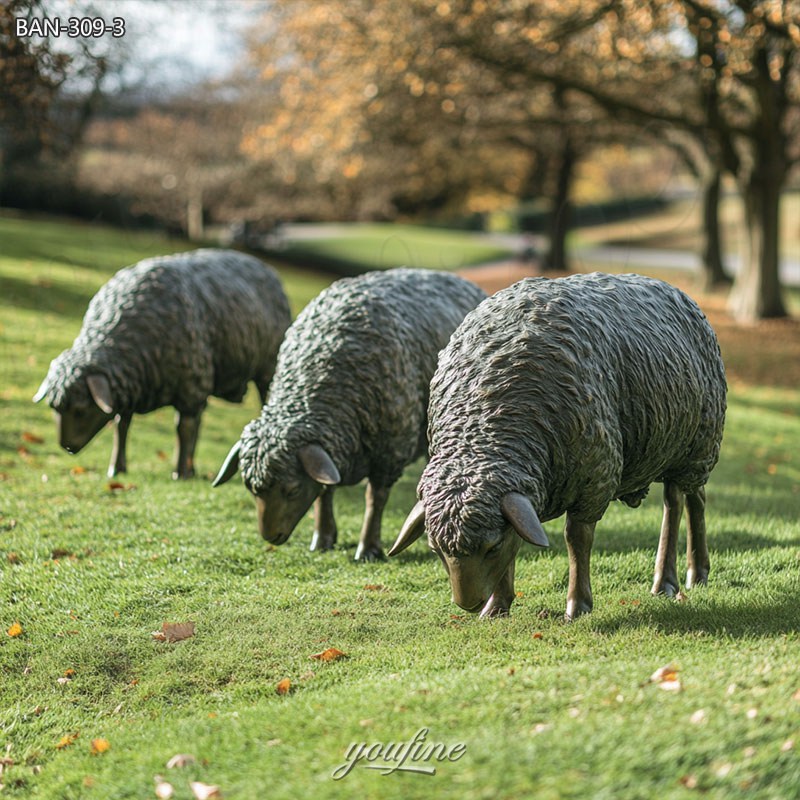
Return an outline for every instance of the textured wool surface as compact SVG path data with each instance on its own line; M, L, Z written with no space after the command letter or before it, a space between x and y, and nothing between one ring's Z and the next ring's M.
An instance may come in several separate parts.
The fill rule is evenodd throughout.
M389 487L398 479L404 467L426 451L426 414L430 382L440 352L459 323L487 295L472 283L451 274L421 269L392 269L337 281L306 307L288 331L280 352L270 397L259 418L248 424L243 431L239 466L246 485L255 493L279 481L286 483L300 470L297 449L312 442L322 446L337 466L344 484L353 484L368 476L378 486Z
M718 459L726 406L726 380L716 336L698 306L682 292L666 283L636 275L614 276L596 273L553 280L528 278L491 297L466 317L441 355L431 388L429 432L431 457L419 484L430 539L447 554L472 553L487 534L505 529L500 505L503 495L513 490L529 497L542 522L568 512L581 522L599 521L612 499L638 506L653 481L673 480L684 493L702 488Z
M274 371L279 346L290 320L288 302L276 272L258 259L232 251L205 249L145 260L117 272L92 298L75 342L51 363L47 378L49 404L60 412L92 404L85 377L96 372L108 377L116 413L145 413L169 404L184 413L198 413L211 394L233 402L241 402L251 379L265 392Z

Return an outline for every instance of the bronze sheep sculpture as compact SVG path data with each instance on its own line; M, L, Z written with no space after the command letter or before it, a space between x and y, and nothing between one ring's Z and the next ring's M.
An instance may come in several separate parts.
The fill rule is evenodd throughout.
M230 452L213 485L219 486L240 470L245 485L255 498L260 535L274 544L283 544L314 502L315 528L311 550L331 550L338 536L333 510L332 487L355 484L367 477L365 516L355 557L360 562L383 558L380 536L382 514L391 489L406 466L426 452L427 404L438 353L465 315L487 296L471 282L450 274L424 269L394 269L338 280L311 302L289 329L280 350L270 397L259 418L250 422Z
M717 338L698 306L681 291L663 282L636 275L614 276L596 273L557 279L525 279L494 295L468 314L441 354L431 388L429 415L429 460L418 485L418 499L389 554L399 553L427 530L429 544L444 563L457 605L489 617L507 614L514 597L514 561L522 540L543 547L549 545L542 523L566 513L565 536L570 567L565 618L571 620L593 609L589 560L596 526L613 499L638 507L653 482L663 482L664 512L652 591L672 595L680 591L675 559L678 531L685 501L687 512L687 588L707 581L709 566L705 522L705 485L718 459L726 409L726 380Z
M291 319L288 302L277 273L259 259L233 251L202 249L197 251L147 259L119 271L93 296L74 344L52 361L47 375L33 399L37 402L46 397L55 414L60 445L70 453L78 453L110 420L115 419L115 438L108 476L127 471L126 441L133 414L144 414L167 405L177 410L178 452L174 478L188 478L194 475L194 456L201 416L210 395L241 403L250 380L254 381L264 402L275 367L278 349Z

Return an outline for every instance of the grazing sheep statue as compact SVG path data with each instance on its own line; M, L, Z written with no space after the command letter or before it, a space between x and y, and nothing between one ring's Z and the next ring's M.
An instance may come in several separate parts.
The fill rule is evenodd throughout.
M445 564L457 605L486 617L507 614L514 597L514 562L521 540L543 547L549 544L541 523L567 513L565 535L570 563L566 615L569 620L592 609L589 562L595 526L612 500L619 499L633 507L640 505L652 481L664 482L664 513L653 592L677 594L676 541L685 497L688 512L687 587L707 581L709 566L704 516L704 486L718 458L726 405L725 375L716 336L696 304L679 290L662 282L636 275L611 276L597 273L554 280L528 278L496 294L467 316L442 354L432 383L429 416L430 460L417 487L420 499L406 521L389 555L397 554L427 530L429 542Z
M275 544L283 544L316 499L313 550L330 550L338 539L331 494L333 485L352 485L367 477L366 510L355 560L372 561L383 557L380 540L381 518L391 488L407 465L426 452L426 414L430 384L439 352L464 316L487 296L477 286L452 274L420 269L392 269L336 281L305 308L288 331L280 352L270 397L259 418L248 424L221 468L214 486L227 482L240 468L245 485L255 497L261 536Z
M288 302L276 272L256 258L233 251L205 249L144 260L118 272L93 296L74 344L55 359L33 401L47 398L55 413L60 445L72 454L78 452L114 417L115 439L108 476L126 471L126 440L133 413L143 414L171 404L177 411L178 455L174 478L188 478L194 474L193 462L201 415L211 394L232 402L242 402L249 380L255 381L263 402L274 372L278 349L291 319Z

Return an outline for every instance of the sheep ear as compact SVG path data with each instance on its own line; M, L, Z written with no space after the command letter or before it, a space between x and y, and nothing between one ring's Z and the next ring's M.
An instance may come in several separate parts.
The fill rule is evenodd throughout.
M88 387L91 395L97 406L105 413L110 415L114 413L110 385L107 378L101 374L91 374L86 377Z
M540 547L549 547L549 541L530 500L525 496L516 492L510 492L504 496L501 502L501 509L504 516L523 540Z
M319 444L311 444L301 447L298 451L298 456L305 471L313 480L325 485L335 485L341 482L340 473L327 452Z
M49 390L50 386L49 382L47 377L45 377L36 393L31 400L35 403L40 402L47 394Z
M219 471L212 484L213 489L229 481L238 471L241 446L241 439L234 444Z
M393 556L398 554L422 536L425 530L425 509L422 501L418 501L413 508L406 519L394 544L387 554Z

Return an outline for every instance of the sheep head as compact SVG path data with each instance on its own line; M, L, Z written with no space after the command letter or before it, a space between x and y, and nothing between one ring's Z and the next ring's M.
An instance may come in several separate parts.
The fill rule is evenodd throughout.
M338 484L341 480L339 472L328 453L318 443L306 444L293 451L293 458L270 453L270 466L265 469L260 462L264 460L263 453L259 447L254 448L244 447L241 439L233 447L213 483L214 488L226 482L234 475L241 464L245 484L255 499L258 525L261 537L278 546L286 541L325 486ZM256 460L261 468L256 470Z
M513 560L523 540L540 547L549 547L549 542L531 502L526 496L516 492L508 492L500 499L500 524L483 526L477 534L456 536L460 546L454 547L446 543L453 540L432 527L428 531L429 545L441 560L450 579L453 601L467 612L478 612L486 604ZM396 555L422 535L426 526L426 508L421 500L414 507L405 522L395 543L389 552L390 556ZM470 515L462 515L462 519L468 519Z
M115 414L110 384L106 376L98 373L91 373L84 376L80 375L65 388L60 402L54 403L51 398L60 446L72 454L78 453L108 422ZM50 393L51 384L48 375L32 400L38 402Z

